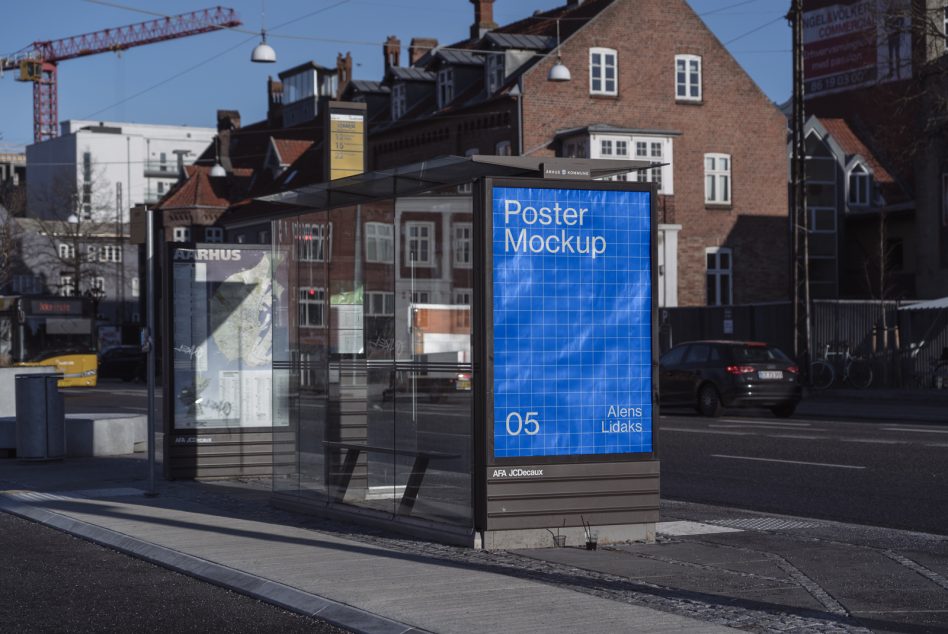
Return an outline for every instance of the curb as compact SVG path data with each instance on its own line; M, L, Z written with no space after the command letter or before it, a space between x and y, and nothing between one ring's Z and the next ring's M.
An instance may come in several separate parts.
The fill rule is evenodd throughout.
M426 634L427 631L338 602L251 574L154 544L59 514L19 502L4 494L0 494L0 511L39 523L97 544L204 581L294 612L319 619L360 634Z

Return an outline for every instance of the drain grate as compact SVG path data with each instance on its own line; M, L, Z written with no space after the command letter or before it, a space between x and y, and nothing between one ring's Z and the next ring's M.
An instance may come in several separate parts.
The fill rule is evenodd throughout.
M707 520L706 523L718 526L740 529L751 530L778 530L793 529L816 528L822 526L823 524L811 521L792 520L780 518L768 518L749 518L717 520Z

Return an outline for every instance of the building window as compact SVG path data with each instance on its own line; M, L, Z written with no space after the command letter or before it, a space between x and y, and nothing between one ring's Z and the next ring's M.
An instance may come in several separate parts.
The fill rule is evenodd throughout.
M948 6L946 6L943 11L943 33L946 39L946 45L945 49L948 53Z
M613 140L601 140L600 147L600 157L609 157L613 156Z
M495 155L500 156L511 156L512 152L512 146L510 141L500 141L495 146Z
M430 297L428 291L413 291L412 294L412 304L425 304L429 303L429 299Z
M614 49L600 48L590 48L590 94L617 95L617 54Z
M487 81L487 91L490 96L497 91L501 86L505 78L505 53L492 54L487 55L486 65Z
M59 283L59 294L62 296L71 296L75 295L75 285L73 276L69 275L61 275Z
M943 174L942 179L942 226L948 227L948 174Z
M331 223L303 223L299 225L300 230L297 239L297 255L299 261L322 262L329 261L331 254Z
M729 154L705 154L705 204L731 204L731 159Z
M452 68L444 68L439 71L437 76L438 102L438 108L441 109L447 106L454 98L454 73Z
M707 293L707 305L728 305L732 303L732 251L728 248L718 247L706 248L706 257L707 267L706 271Z
M702 97L701 64L701 57L693 55L678 55L675 57L676 95L676 99L680 101L701 101Z
M105 294L105 278L101 276L97 276L90 279L90 290L97 291L100 296Z
M455 268L471 268L473 260L473 244L472 237L473 231L471 223L458 223L453 225L453 238L452 242L453 260Z
M131 277L131 296L134 298L138 298L140 295L140 281L138 277Z
M12 280L12 288L13 294L20 295L26 295L35 294L40 292L40 284L38 278L33 275L15 275Z
M324 327L326 323L325 318L325 288L308 287L299 289L299 327Z
M395 294L392 292L368 291L365 294L365 307L366 315L371 316L393 316L395 313Z
M206 242L211 243L222 243L224 238L224 232L223 228L217 227L206 227L204 231L204 237Z
M434 223L409 221L405 223L405 232L407 247L405 251L406 257L406 265L434 267Z
M870 202L871 177L867 169L862 165L857 163L852 169L849 175L849 204L853 206L868 206Z
M76 256L75 247L74 245L63 243L58 244L58 255L60 260L69 261L74 260Z
M111 262L118 263L122 262L122 250L119 246L113 245L104 245L98 248L98 262Z
M391 93L391 115L393 120L399 120L406 112L407 101L406 96L406 87L404 83L397 83L392 86Z
M81 201L81 215L83 219L91 219L92 213L92 158L90 152L83 152L82 180Z
M160 163L160 171L164 172L167 171L167 157L165 152L161 152L159 161Z
M836 233L836 212L835 208L825 207L809 207L810 219L810 224L809 231L812 233Z
M394 225L385 223L370 222L365 224L365 252L366 262L383 263L392 264L394 260Z
M458 327L465 328L470 327L470 322L471 308L473 293L472 289L468 289L458 288L453 291L452 302L456 307L453 311L455 315L454 325Z
M191 237L190 228L186 227L173 227L173 242L189 242Z

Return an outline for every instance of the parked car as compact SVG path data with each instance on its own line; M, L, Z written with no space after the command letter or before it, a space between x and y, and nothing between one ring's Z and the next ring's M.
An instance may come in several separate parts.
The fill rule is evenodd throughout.
M147 355L141 351L140 346L130 345L120 345L108 347L99 352L98 378L119 378L127 382L134 380L146 381L146 363Z
M660 402L664 405L679 405L695 407L701 415L717 417L724 407L768 407L775 416L782 418L792 416L803 395L798 366L778 348L759 342L725 341L695 341L675 346L660 358Z

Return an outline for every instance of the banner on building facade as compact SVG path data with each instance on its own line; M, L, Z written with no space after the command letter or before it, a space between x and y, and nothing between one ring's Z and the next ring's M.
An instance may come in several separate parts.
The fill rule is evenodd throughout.
M810 98L910 78L912 74L911 51L912 33L911 0L855 0L849 1L809 0L804 3L805 10L803 20L805 97Z

